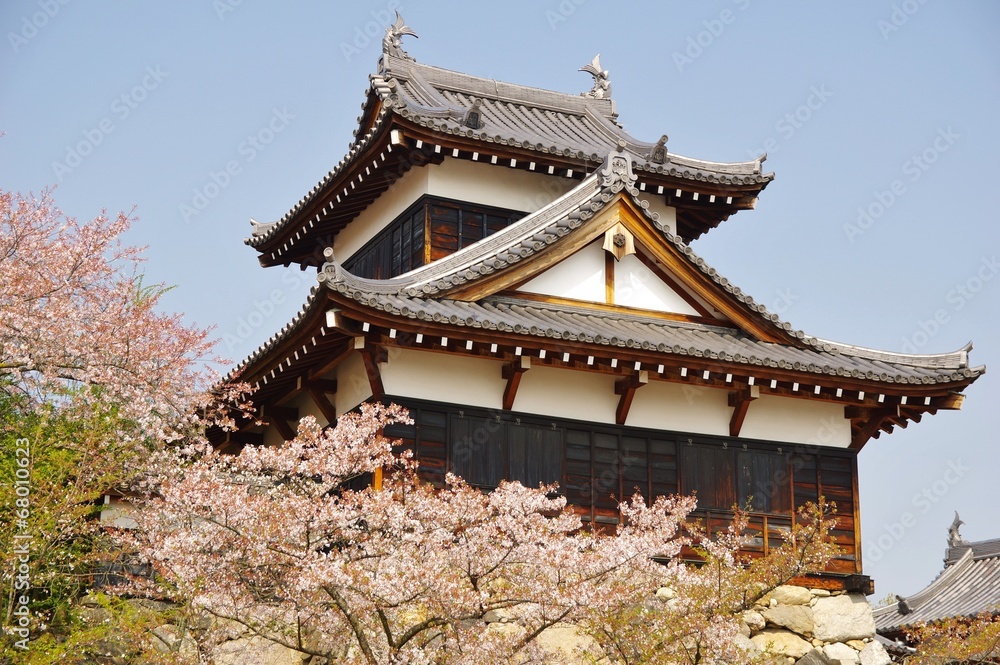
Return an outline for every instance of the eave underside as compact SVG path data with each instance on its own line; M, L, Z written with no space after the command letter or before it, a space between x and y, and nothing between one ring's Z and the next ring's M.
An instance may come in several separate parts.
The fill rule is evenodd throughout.
M298 264L303 267L322 265L322 249L333 245L335 236L411 168L441 163L446 157L493 164L500 168L511 168L559 176L580 181L600 167L604 156L540 154L527 150L496 144L485 144L451 135L441 135L405 121L396 120L385 124L368 139L365 147L332 179L306 196L290 218L280 223L265 236L251 237L247 242L259 252L259 262L264 266ZM677 209L677 233L688 243L717 226L735 212L754 208L757 196L770 181L748 185L727 185L689 180L669 175L669 166L666 174L640 172L637 187L643 197L662 197L666 204Z
M513 332L460 326L449 320L414 320L370 309L324 289L295 329L250 360L239 372L239 378L255 387L254 404L282 406L307 387L326 381L339 363L355 352L363 357L374 395L379 396L379 362L395 347L503 361L505 367L524 367L525 358L532 367L548 367L616 376L620 401L647 381L664 381L699 388L710 388L729 392L734 410L734 436L740 431L735 416L761 394L841 404L852 427L852 448L859 449L870 439L920 420L924 414L960 408L964 397L961 393L977 376L934 383L891 383L858 376L841 376L800 371L791 366L751 365L705 354L686 355L693 349L679 349L682 353L651 348L616 346L592 341L546 338L528 330ZM240 424L244 432L259 432L259 427L250 421ZM216 443L226 437L219 431L212 434Z

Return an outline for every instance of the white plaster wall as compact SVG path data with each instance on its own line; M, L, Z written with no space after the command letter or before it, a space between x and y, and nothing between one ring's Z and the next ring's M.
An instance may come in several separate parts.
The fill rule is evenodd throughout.
M605 252L602 248L603 237L595 241L537 276L520 287L519 291L604 303L606 299L605 270Z
M328 424L327 419L308 393L303 392L290 402L287 406L298 409L299 418L312 415L321 427ZM295 424L296 429L298 424ZM331 401L333 396L331 395Z
M502 377L502 362L498 360L482 359L406 349L392 349L389 355L389 362L380 365L383 385L387 394L488 408L501 408L505 381Z
M652 382L636 390L626 423L627 427L632 426L727 436L729 432L729 426L732 410L728 405L728 393L722 390L657 381Z
M676 292L634 255L627 255L618 262L614 269L615 283L614 299L616 304L659 311L692 315L699 315L697 311Z
M280 446L284 443L284 439L275 427L269 426L264 428L263 433L263 446L273 447Z
M648 196L648 192L640 192L640 199L644 199L648 201L650 211L658 213L659 217L659 222L673 234L676 234L677 225L676 220L676 208L667 205L662 195L656 195Z
M527 212L533 212L555 200L577 185L579 181L564 177L505 167L488 163L446 158L440 165L429 165L429 175L430 193L437 196Z
M371 388L367 378L363 362L359 353L352 353L342 362L338 365L336 379L338 383L334 402L337 413L342 414L352 409L372 396Z
M104 506L100 512L100 521L106 526L125 529L132 529L138 525L132 515L135 509L132 504L119 498L106 498Z
M728 405L728 391L724 390L654 381L636 391L626 424L631 426L728 436L733 408ZM740 438L761 439L784 442L847 448L851 440L850 421L844 418L843 407L835 404L775 396L763 396L751 403L740 433Z
M346 260L428 190L428 167L411 169L394 183L364 210L335 237L334 246L335 258L341 262Z
M446 157L442 163L410 169L336 236L334 248L337 261L345 261L422 195L427 194L468 202L528 212L533 212L561 196L579 182L572 179L484 163Z
M844 406L836 404L775 396L763 396L750 404L741 432L741 437L754 438L837 447L848 447L851 442L851 432L850 421L844 417Z
M537 414L614 424L618 399L614 392L614 376L543 367L535 367L523 374L512 410Z

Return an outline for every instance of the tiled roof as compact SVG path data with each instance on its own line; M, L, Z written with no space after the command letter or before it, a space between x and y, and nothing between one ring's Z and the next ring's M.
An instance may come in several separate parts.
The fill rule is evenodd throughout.
M1000 539L971 544L965 547L950 548L946 567L934 581L925 589L894 604L875 609L874 616L877 631L881 633L895 633L908 626L932 622L952 617L971 616L986 611L1000 611ZM962 550L961 555L954 559L951 550Z
M493 296L478 302L423 298L394 294L379 294L352 289L343 281L332 287L365 306L406 319L447 324L460 328L508 332L535 338L540 349L566 341L616 348L645 350L697 358L717 359L737 364L784 369L814 374L905 384L934 384L966 380L977 375L979 371L961 365L956 354L943 355L938 358L951 358L952 364L935 369L922 366L922 359L899 356L894 362L876 361L850 354L845 347L801 348L757 341L746 334L731 328L596 311L590 309Z
M694 253L689 246L661 226L633 186L634 173L614 174L607 166L588 177L566 195L502 230L449 256L389 280L373 280L352 275L335 262L325 265L318 278L328 287L365 306L408 319L449 323L461 327L511 332L532 336L656 351L821 374L896 383L929 384L960 381L980 375L982 368L968 368L967 349L947 354L921 355L896 354L842 344L807 336L756 303ZM766 343L729 328L663 320L644 316L612 315L593 310L495 296L473 303L447 298L448 292L527 258L566 238L620 194L629 198L689 262L746 307L752 315L801 342L797 346Z
M439 133L463 137L484 143L528 150L538 153L582 160L593 166L599 165L608 151L621 143L633 155L635 169L643 172L669 175L678 179L722 185L750 186L757 192L775 177L773 173L761 173L763 157L752 161L728 163L705 161L668 153L661 164L651 156L657 144L634 139L617 123L613 100L557 92L477 77L416 62L412 58L386 53L382 56L380 73L371 76L364 113L374 112L369 129L351 143L344 158L278 221L254 226L254 231L245 243L260 248L308 205L336 178L349 169L382 131L393 114ZM481 122L475 130L463 122L476 100L479 105Z
M545 153L572 156L599 164L610 149L622 142L634 158L634 167L639 170L668 174L695 181L729 184L761 184L773 179L773 174L761 174L761 160L731 163L708 162L669 153L662 164L650 158L656 142L646 142L633 138L617 123L613 100L550 91L478 77L415 62L411 59L384 55L382 72L372 78L373 87L380 95L385 106L412 121L444 133L459 134L484 141ZM481 123L477 130L463 125L463 119L475 100L480 100Z

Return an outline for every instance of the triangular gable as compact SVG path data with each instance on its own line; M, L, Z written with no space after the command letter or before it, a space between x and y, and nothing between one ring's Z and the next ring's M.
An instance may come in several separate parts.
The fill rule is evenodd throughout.
M697 322L734 326L762 341L799 346L800 341L746 305L709 275L715 273L670 239L625 192L618 192L579 228L510 266L448 290L447 297L457 300L474 301L499 293L511 295L515 292L526 298L565 298L574 304L579 304L578 299L568 296L551 296L524 291L523 287L553 268L552 279L544 278L528 288L552 291L561 272L570 272L587 262L586 258L574 259L561 268L560 264L584 250L583 257L597 255L597 250L589 247L594 242L605 245L605 233L616 228L624 228L636 250L624 264L625 274L621 283L648 278L648 273L635 266L634 259L655 274L665 286L656 286L654 293L631 294L631 305L616 304L611 307L635 307L656 297L664 298L662 314L671 318L689 318ZM598 297L596 269L584 270L579 273L586 276L586 288L593 298L579 298L601 309L610 306ZM668 289L684 300L699 313L695 315L668 310L682 308L668 297ZM615 271L623 264L619 260L615 266ZM567 294L573 288L567 282Z
M603 246L603 238L598 238L572 255L520 285L515 291L518 295L543 296L640 309L689 317L707 318L719 316L708 304L684 288L657 267L648 256L644 247L637 247L636 252L625 255L618 261Z

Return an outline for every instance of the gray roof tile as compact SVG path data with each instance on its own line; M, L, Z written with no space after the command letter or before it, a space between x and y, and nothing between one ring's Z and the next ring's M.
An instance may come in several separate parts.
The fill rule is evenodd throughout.
M245 244L258 248L276 234L336 177L350 167L393 114L442 133L469 137L487 144L496 144L586 160L595 166L621 141L634 158L633 167L641 171L664 174L699 182L739 185L764 185L775 177L772 173L761 173L762 160L728 163L699 160L670 153L666 163L654 163L647 158L656 144L632 138L617 124L613 101L540 89L483 78L418 63L411 59L384 54L380 73L373 76L366 94L380 99L382 107L369 130L350 144L347 155L305 196L278 221L258 227ZM467 128L461 122L475 99L480 100L484 125L478 129Z
M945 568L933 582L921 591L893 604L875 609L874 614L877 631L881 633L894 633L906 627L940 620L952 617L971 616L986 611L1000 612L1000 539L969 544L957 559L949 559Z

